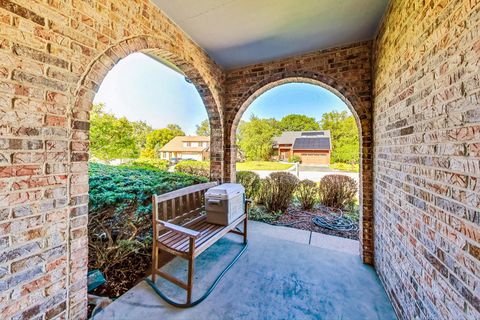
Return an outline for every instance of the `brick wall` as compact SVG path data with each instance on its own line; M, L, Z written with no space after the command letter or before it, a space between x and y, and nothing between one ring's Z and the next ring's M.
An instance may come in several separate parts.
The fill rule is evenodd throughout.
M374 182L375 266L400 317L404 319L480 319L480 121L480 4L479 0L409 1L392 1L376 40L374 50Z
M393 0L373 47L369 41L223 72L180 30L147 0L0 0L0 313L2 319L83 318L86 310L87 223L88 179L87 175L89 111L94 94L105 75L119 59L137 51L168 59L178 65L195 84L207 108L212 128L212 178L229 180L234 177L235 131L242 114L254 99L270 88L289 82L305 82L320 85L339 95L353 110L361 131L361 168L363 219L361 234L363 260L371 264L373 260L399 315L405 319L417 317L438 319L479 318L480 159L479 1L475 0L445 0L441 1ZM374 84L372 105L372 63Z
M244 112L257 97L273 87L287 83L298 82L314 84L325 88L336 94L349 106L357 121L361 138L361 177L360 200L362 209L362 221L360 233L362 259L367 263L373 263L373 221L372 152L371 81L371 42L367 41L278 60L244 67L228 71L226 77L225 87L226 92L224 118L225 118L224 132L225 178L235 180L235 170L236 148L235 144L237 127Z
M83 318L86 314L87 225L88 182L87 169L88 149L89 111L94 94L105 75L118 60L135 51L142 51L175 62L195 84L205 103L212 127L212 170L214 179L222 179L222 114L219 107L222 102L222 71L175 25L148 1L144 0L0 0L0 253L0 319Z

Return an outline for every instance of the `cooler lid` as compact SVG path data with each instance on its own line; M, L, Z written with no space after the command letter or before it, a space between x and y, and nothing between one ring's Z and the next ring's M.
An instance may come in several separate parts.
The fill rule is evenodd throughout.
M239 194L243 194L245 191L244 187L240 184L232 183L225 183L211 188L206 191L205 196L206 198L210 197L226 199L230 198Z

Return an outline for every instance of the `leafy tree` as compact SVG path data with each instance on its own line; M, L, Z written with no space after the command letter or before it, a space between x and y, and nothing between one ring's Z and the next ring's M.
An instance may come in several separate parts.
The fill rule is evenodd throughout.
M132 122L128 121L125 117L118 118L104 110L104 104L93 105L90 120L90 151L93 156L103 160L109 160L121 158L136 158L139 154L139 150L137 147L137 141L134 134L135 131Z
M272 152L273 137L279 134L278 125L277 127L278 122L274 119L261 119L253 115L248 122L242 122L239 124L238 141L239 148L240 148L248 160L269 160Z
M199 125L196 125L196 134L199 136L210 136L210 128L208 119L204 119Z
M330 130L332 143L332 155L331 160L334 164L336 162L351 163L359 163L359 135L357 126L353 115L349 115L346 111L341 112L333 111L332 112L324 113L320 122L321 128L324 130Z
M185 134L178 125L168 125L167 128L160 129L154 130L149 133L146 138L145 149L141 152L142 157L155 158L158 154L157 150L162 147L176 136L184 136Z
M178 135L185 135L185 134L181 128L178 124L168 124L166 127L166 128L171 130Z
M146 148L142 150L140 156L142 158L155 158L156 156L155 150L153 149Z
M280 120L278 124L279 128L282 132L287 131L311 131L320 130L320 126L315 119L315 118L304 115L296 114L291 114L284 117Z
M134 132L134 137L136 141L136 145L138 150L141 150L145 148L146 140L147 135L153 130L146 122L142 121L134 121L136 122L132 122L132 124Z

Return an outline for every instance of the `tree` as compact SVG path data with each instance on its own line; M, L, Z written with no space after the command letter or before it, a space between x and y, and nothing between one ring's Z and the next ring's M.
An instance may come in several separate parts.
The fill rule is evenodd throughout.
M320 130L320 126L313 117L309 117L305 115L295 114L291 114L284 117L280 120L278 124L279 128L282 132L287 131L313 131Z
M136 122L132 122L132 124L134 132L134 137L136 141L137 149L141 150L145 148L146 140L147 135L153 130L146 122L142 121L134 121Z
M332 162L355 163L359 163L359 138L358 129L354 117L345 111L341 112L333 111L328 113L324 113L320 122L322 130L330 130L332 145L332 156L331 158Z
M165 127L168 129L174 132L175 134L180 135L185 135L185 134L181 128L178 124L169 124Z
M141 156L150 158L159 156L157 150L161 148L176 136L184 136L185 134L178 125L168 125L167 128L160 129L154 130L149 133L146 138L145 148L146 149L142 150Z
M104 111L104 104L93 105L90 120L90 151L93 156L102 160L108 160L123 158L134 158L138 157L139 151L134 133L134 125L124 117L120 118L115 117L113 114Z
M261 119L253 115L248 122L241 122L239 126L238 139L238 145L248 160L269 160L272 152L273 137L280 133L277 127L278 122L274 119Z
M196 125L196 134L199 136L210 136L210 128L208 119L204 119L199 125Z

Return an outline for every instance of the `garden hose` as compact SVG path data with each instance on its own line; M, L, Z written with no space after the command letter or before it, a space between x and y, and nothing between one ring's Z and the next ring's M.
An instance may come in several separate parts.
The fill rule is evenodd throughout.
M351 220L347 218L341 217L336 217L332 219L327 219L323 217L319 216L316 216L312 218L312 222L316 225L320 227L332 230L339 231L356 231L357 229L357 225Z
M348 218L344 217L344 212L340 209L336 209L324 207L323 209L329 209L331 218L327 218L323 216L315 216L310 220L316 225L330 230L339 231L358 231L358 226L355 222ZM333 214L334 210L339 211L339 215Z
M247 248L248 244L244 244L241 250L220 274L206 292L198 299L190 303L179 303L172 300L165 295L160 290L156 285L150 278L146 278L145 280L160 297L165 301L171 305L178 308L189 308L199 304L209 296L223 277L231 268L238 260L243 254Z
M339 231L358 231L358 225L352 220L343 216L343 211L339 209L335 209L321 206L321 210L330 214L331 218L327 218L323 216L316 215L312 213L304 212L302 214L298 214L294 215L299 219L291 222L283 223L271 223L272 225L283 226L289 227L299 223L305 223L310 221L319 227L325 228L330 230ZM339 211L339 214L333 214L334 210Z

